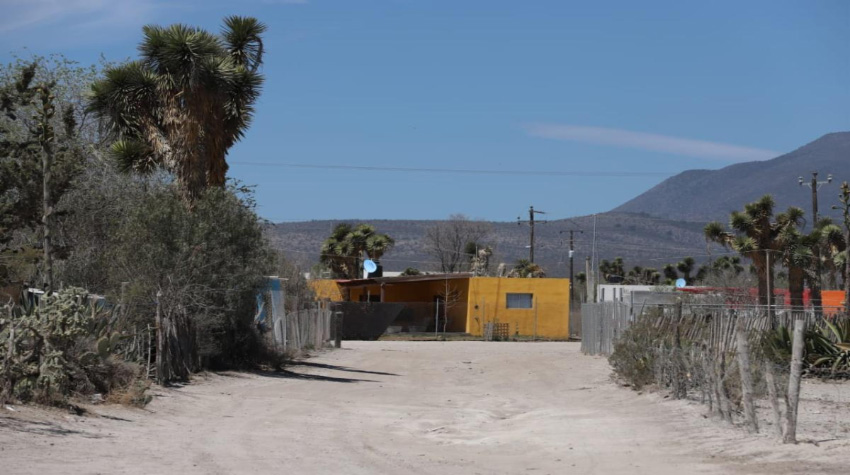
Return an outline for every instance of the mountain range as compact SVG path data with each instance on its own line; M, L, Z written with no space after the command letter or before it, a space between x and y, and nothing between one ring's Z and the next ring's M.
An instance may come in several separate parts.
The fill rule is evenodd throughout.
M647 213L653 216L667 219L704 222L715 220L726 221L731 211L741 209L744 203L752 202L766 194L772 194L780 211L790 206L802 207L809 217L811 212L811 189L798 183L799 176L806 183L810 182L814 171L819 171L818 181L826 181L828 173L833 175L833 184L822 187L819 196L819 215L837 215L829 208L838 202L839 183L850 180L850 131L828 134L791 152L769 160L734 164L718 170L688 170L666 180L649 190L613 210L622 213Z
M735 164L716 170L689 170L674 176L609 212L541 223L535 227L535 260L552 276L568 276L568 229L580 229L574 233L574 267L576 273L581 272L594 246L594 227L597 255L601 260L622 256L627 266L641 265L660 269L667 263L674 264L686 256L692 256L699 262L724 251L716 247L708 247L701 232L707 221L727 222L730 212L766 194L773 194L779 211L793 205L803 208L809 217L811 210L811 189L798 183L800 175L808 183L814 170L820 172L819 181L825 181L831 172L834 182L821 188L819 194L819 214L838 216L830 207L837 202L840 182L850 179L850 131L828 134L791 152L770 160ZM266 230L270 240L293 261L307 269L318 261L320 245L338 222L367 222L395 239L397 245L383 259L385 270L397 271L412 267L423 270L439 270L435 259L426 252L423 239L429 226L433 226L437 221L416 220L343 219L270 224ZM501 262L510 263L528 256L529 235L527 226L519 226L514 222L490 222L491 231L486 241L494 248L493 267Z

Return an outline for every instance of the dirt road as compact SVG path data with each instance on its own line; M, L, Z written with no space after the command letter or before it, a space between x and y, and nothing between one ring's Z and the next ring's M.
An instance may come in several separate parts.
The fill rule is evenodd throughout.
M19 407L16 412L0 409L0 474L87 473L155 473L208 474L246 473L387 474L566 474L816 473L839 473L850 461L848 439L788 447L702 417L702 407L637 393L611 384L606 360L581 356L575 343L392 342L345 342L346 349L328 352L292 367L286 375L227 374L207 376L185 387L161 390L145 411L95 405L102 417L79 417Z

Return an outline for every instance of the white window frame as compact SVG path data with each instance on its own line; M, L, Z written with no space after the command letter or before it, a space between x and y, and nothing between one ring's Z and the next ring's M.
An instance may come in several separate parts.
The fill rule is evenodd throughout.
M506 293L506 309L533 309L534 305L534 294L525 292L526 293Z

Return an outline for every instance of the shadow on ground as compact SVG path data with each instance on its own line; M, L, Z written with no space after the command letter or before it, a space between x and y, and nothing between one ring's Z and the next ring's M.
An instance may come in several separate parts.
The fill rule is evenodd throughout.
M398 374L385 372L371 371L354 369L349 367L332 365L305 361L297 361L290 364L290 366L303 366L313 368L318 368L325 369L348 372L368 374L388 376L399 376Z
M67 429L56 423L26 420L2 416L0 416L0 429L7 429L13 431L30 433L40 435L60 436L79 435L86 438L97 439L104 438L101 436L92 434L82 431Z

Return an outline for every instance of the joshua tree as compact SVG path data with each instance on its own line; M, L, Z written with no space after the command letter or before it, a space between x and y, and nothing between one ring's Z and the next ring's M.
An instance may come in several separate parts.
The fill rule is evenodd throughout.
M671 264L666 264L663 270L663 274L665 279L668 284L671 284L678 280L678 272L675 266Z
M105 129L114 139L111 150L123 170L144 173L163 168L174 174L186 201L192 204L207 187L224 185L228 167L226 157L228 150L242 137L250 122L263 80L258 70L263 61L263 45L261 36L267 27L253 18L233 16L225 18L221 35L215 35L204 30L179 24L168 27L148 26L143 27L144 38L139 47L141 59L106 70L105 77L92 85L92 99L89 107L99 118Z
M743 212L733 211L730 218L731 231L727 231L720 222L711 222L705 226L704 233L708 241L715 242L738 251L743 256L751 259L756 270L758 282L758 301L760 305L768 305L771 301L769 297L773 291L773 267L787 242L779 237L782 232L798 226L804 213L801 209L792 207L773 221L774 201L770 195L766 195L757 201L745 205Z
M604 280L609 283L613 283L622 282L625 276L624 263L622 257L617 257L612 261L602 260L599 265L599 270Z
M394 246L394 240L386 234L376 233L373 225L361 224L354 228L349 224L343 223L336 226L329 237L322 243L320 261L330 269L335 277L352 279L359 277L361 261L361 256L365 253L373 260L377 261Z
M691 273L695 270L695 260L691 257L686 257L676 265L676 269L683 274L683 277L689 286L692 282Z
M519 277L524 278L529 277L536 278L545 277L545 273L540 266L525 259L521 259L516 262L514 267L507 276L510 277Z

